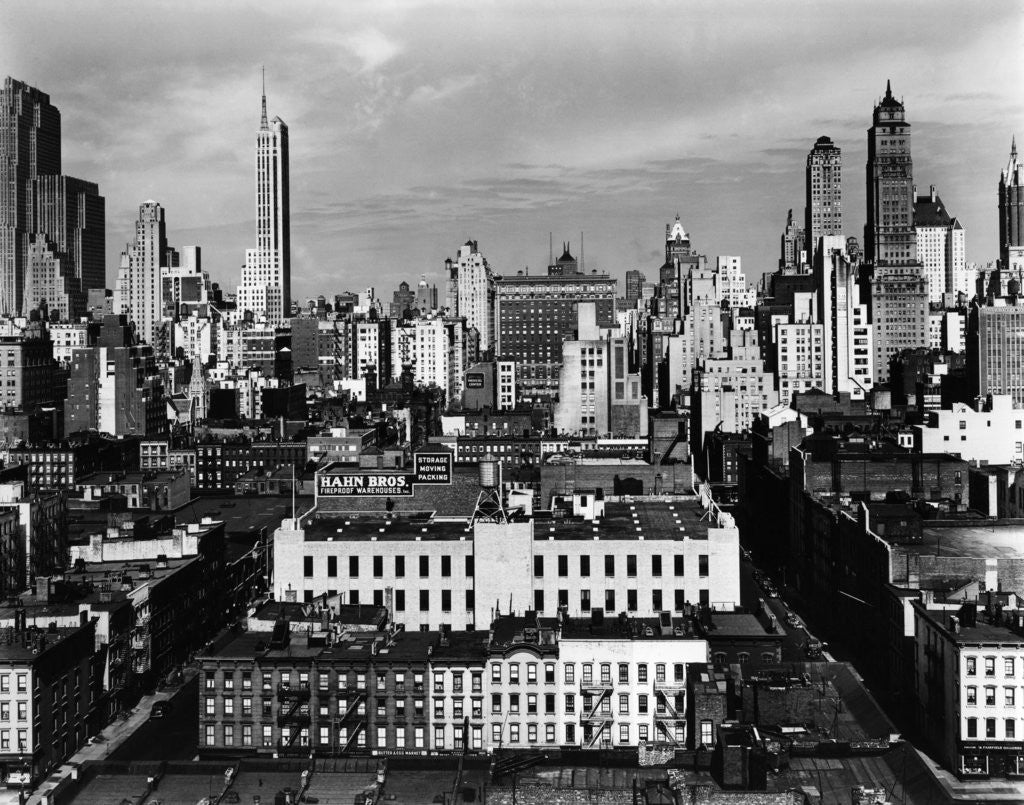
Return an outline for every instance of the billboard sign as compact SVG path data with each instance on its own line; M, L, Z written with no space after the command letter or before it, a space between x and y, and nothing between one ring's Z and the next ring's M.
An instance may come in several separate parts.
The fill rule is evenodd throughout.
M326 468L317 474L316 497L403 497L413 495L415 485L446 485L452 482L452 453L416 453L414 457L413 471L395 470L368 471L362 468L345 468L337 465Z

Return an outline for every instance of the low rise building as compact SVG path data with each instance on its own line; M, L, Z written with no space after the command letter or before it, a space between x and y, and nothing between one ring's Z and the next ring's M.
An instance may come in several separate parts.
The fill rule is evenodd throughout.
M22 785L27 791L84 745L93 728L94 707L99 696L101 679L94 669L95 623L86 619L72 628L28 626L24 611L20 611L13 625L7 627L0 643L0 775L9 785Z

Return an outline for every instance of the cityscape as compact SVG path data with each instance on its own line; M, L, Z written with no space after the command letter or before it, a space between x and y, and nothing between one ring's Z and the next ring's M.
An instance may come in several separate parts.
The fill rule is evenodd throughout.
M248 66L250 89L203 103L244 113L216 147L202 133L148 173L86 133L119 99L89 96L90 115L67 114L82 107L81 77L37 85L40 60L20 58L0 86L0 448L0 805L218 805L222 803L552 803L742 805L1024 802L1024 139L1020 105L1006 111L1003 152L990 159L980 140L932 135L975 111L978 98L948 97L949 121L918 118L909 65L879 62L786 148L772 146L771 191L737 206L681 144L682 173L647 152L639 161L690 176L637 226L635 190L583 190L576 219L538 175L493 185L466 170L434 218L401 209L428 186L395 186L409 156L380 150L359 169L391 202L321 198L311 157L326 124L287 118L299 85L279 80L272 55ZM387 98L379 68L403 58L381 23L338 41L356 57L348 81L368 81ZM208 147L225 166L245 161L245 187L190 186ZM406 100L453 98L470 119L475 79L454 77ZM626 165L643 149L614 130L622 167L589 167L610 182L647 182ZM346 210L382 234L379 261L345 231ZM386 144L388 121L365 124L381 107L354 104L346 114ZM614 96L619 37L592 65ZM402 133L430 161L433 122L423 113L423 130ZM525 78L519 90L542 119L552 99ZM226 199L243 196L247 212L242 246ZM68 159L68 143L94 142L87 159ZM444 29L458 15L427 8ZM294 18L325 12L299 3Z

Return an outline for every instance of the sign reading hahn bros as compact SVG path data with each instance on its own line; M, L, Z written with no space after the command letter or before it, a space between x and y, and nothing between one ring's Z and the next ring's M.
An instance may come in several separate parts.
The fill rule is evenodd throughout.
M340 497L344 496L375 497L385 496L392 497L413 495L415 484L450 484L452 479L452 455L448 453L416 453L414 457L413 471L395 470L368 471L339 464L332 464L317 473L316 497Z

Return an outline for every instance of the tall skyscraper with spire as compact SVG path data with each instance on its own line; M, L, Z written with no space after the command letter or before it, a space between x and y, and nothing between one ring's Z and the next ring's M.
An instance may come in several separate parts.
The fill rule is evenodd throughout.
M88 290L105 286L105 202L94 183L61 175L61 115L46 93L7 76L0 90L0 314L22 314L46 302L50 310L58 310L63 317L84 315Z
M867 189L867 222L865 226L865 260L872 265L871 290L871 313L874 332L874 380L876 384L886 382L889 376L889 362L892 355L905 349L929 345L928 281L918 260L914 219L915 200L910 125L906 120L904 104L893 97L889 81L885 95L874 108L872 127L868 130Z
M842 157L841 150L827 135L818 138L807 158L806 177L805 241L807 245L808 259L812 264L820 237L842 236Z
M257 318L265 317L268 323L277 324L290 315L291 301L290 278L289 143L287 126L279 116L268 121L265 84L262 95L261 119L256 144L256 203L257 247L247 251L237 298L239 310L252 312Z
M1014 136L1012 143L1008 165L1002 172L999 183L999 240L1001 264L1004 270L1016 274L1024 271L1024 163L1019 159Z

